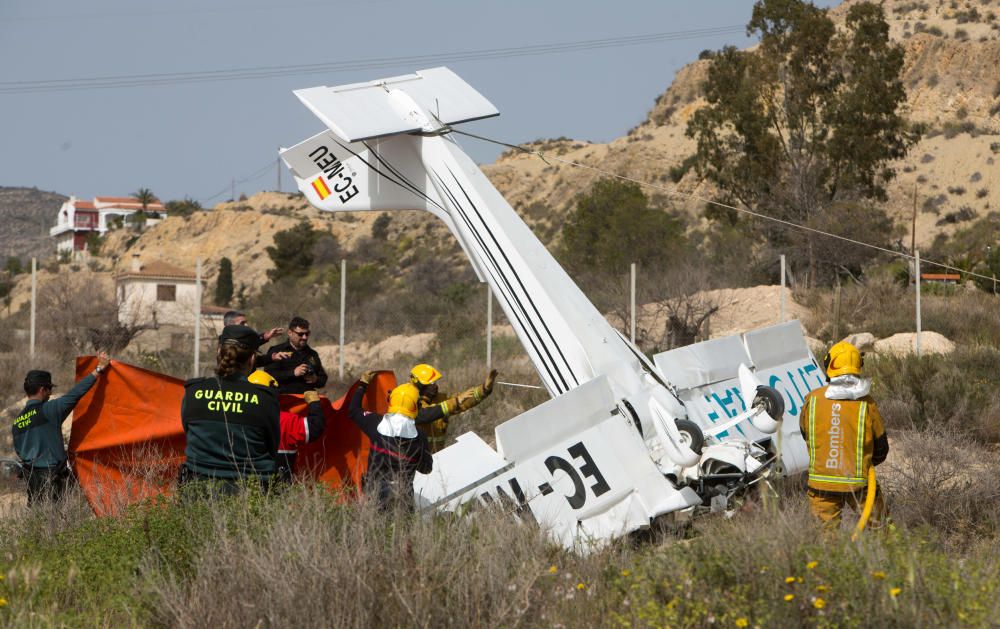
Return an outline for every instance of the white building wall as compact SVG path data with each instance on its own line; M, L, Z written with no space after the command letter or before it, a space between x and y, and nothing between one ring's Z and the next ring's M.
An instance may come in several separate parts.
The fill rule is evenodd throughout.
M129 325L163 325L194 326L196 313L200 310L196 305L195 281L191 280L164 280L128 278L118 281L118 318L121 323ZM157 285L172 285L176 287L175 291L176 297L175 301L161 301L157 299Z

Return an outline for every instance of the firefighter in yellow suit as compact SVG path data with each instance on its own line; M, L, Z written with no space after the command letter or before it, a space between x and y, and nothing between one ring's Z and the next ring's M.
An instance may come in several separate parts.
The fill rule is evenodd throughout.
M394 400L410 397L419 400L419 411L414 418L419 430L427 436L431 452L436 453L445 446L449 421L456 415L476 406L492 393L497 371L493 369L487 376L483 384L471 388L454 396L439 392L437 382L442 377L441 373L429 364L420 364L412 367L408 382L397 387L390 394L390 413L394 411Z
M828 384L809 393L806 397L800 416L800 430L807 443L809 459L808 494L812 513L830 527L838 526L845 505L850 505L860 512L866 496L869 467L884 462L889 450L888 439L877 407L870 394L871 380L861 376L863 360L857 348L846 342L839 342L832 347L824 359ZM877 490L872 516L873 524L885 516L885 504L879 486Z

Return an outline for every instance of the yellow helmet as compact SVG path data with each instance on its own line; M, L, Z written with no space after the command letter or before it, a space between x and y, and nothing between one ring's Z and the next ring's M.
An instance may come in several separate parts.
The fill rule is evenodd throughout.
M832 378L838 376L847 374L860 375L863 364L863 359L858 349L848 342L842 341L832 346L824 359L824 366L828 377Z
M431 384L441 378L442 374L432 366L425 364L418 364L411 369L410 376L411 383L425 385Z
M388 414L399 413L411 419L416 419L419 396L419 392L416 386L411 383L405 383L395 388L390 392Z
M270 387L277 387L278 384L275 378L265 371L259 369L256 370L248 376L248 381L258 385Z

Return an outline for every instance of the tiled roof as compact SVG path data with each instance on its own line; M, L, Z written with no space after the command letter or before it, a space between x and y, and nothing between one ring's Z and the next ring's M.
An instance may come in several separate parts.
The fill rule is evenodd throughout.
M88 210L93 210L97 209L93 202L88 201L76 200L73 205L74 205L75 209L79 210L83 209Z
M136 209L141 208L141 203L135 197L94 197L94 203L106 204L129 209ZM165 206L158 200L155 199L147 204L147 209L162 210Z

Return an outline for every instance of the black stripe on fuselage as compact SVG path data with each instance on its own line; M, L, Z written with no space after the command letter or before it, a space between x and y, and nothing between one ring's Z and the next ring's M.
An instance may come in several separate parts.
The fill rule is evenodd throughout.
M518 297L509 279L501 273L497 259L487 247L485 242L472 224L471 220L453 193L438 173L432 172L435 178L456 209L461 219L472 233L484 254L492 265L488 268L497 285L508 297L511 304L516 307L511 310L518 324L528 333L527 340L542 366L559 394L568 390L565 379L552 358L545 348L540 335L531 320L528 311Z
M572 366L566 358L558 342L555 338L531 297L529 292L526 288L518 275L514 272L514 276L524 293L542 326L554 345L560 357L572 376L577 386L579 386L580 382L575 373ZM482 223L487 233L493 241L498 250L513 271L513 266L494 234L487 224L478 208L473 201L457 177L449 167L449 172L454 179Z
M502 257L513 278L520 288L524 299L535 313L538 321L551 341L574 381L579 384L576 375L563 354L561 349L538 310L523 282L501 246L468 193L450 168L449 173L456 183L478 218L485 231ZM517 295L515 288L510 284L510 280L504 275L504 279L507 283L509 292L523 313L545 354L538 354L542 358L546 357L558 375L562 386L562 392L570 388L567 379L550 349L549 344L543 340L543 336L536 325L535 320ZM489 256L499 271L500 266L480 234L473 226L469 217L465 212L461 204L450 190L441 177L435 173L442 185L452 197L452 201L463 214L463 218L470 229L476 235L480 245Z

